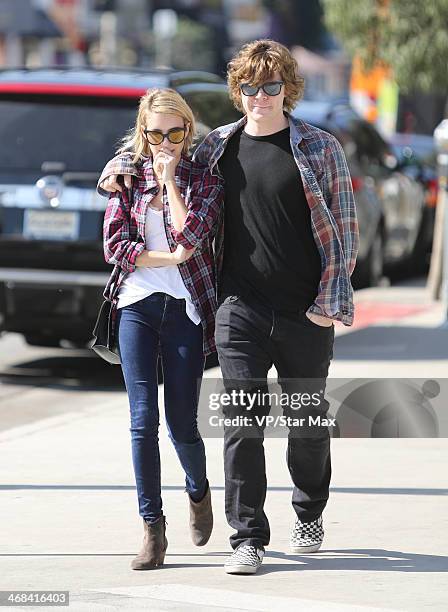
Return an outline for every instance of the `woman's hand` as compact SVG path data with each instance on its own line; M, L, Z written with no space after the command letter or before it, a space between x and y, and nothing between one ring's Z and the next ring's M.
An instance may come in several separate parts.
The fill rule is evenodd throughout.
M196 249L195 248L191 249L187 249L181 245L178 245L176 249L172 254L173 258L173 263L177 264L176 265L184 262L191 258L191 257L194 253Z
M153 169L156 176L159 182L162 186L168 182L175 180L176 158L169 154L164 152L160 152L153 158Z

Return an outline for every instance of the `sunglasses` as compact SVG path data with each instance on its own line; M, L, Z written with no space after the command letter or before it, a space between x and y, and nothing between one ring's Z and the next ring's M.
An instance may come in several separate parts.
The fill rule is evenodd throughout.
M272 82L267 82L260 86L256 86L245 83L240 85L240 88L243 95L248 96L256 96L258 92L261 88L267 96L275 96L279 95L282 87L284 83L283 81L270 81Z
M164 133L160 130L153 130L143 129L145 136L150 144L155 145L161 145L166 137L171 144L180 144L185 138L186 127L176 127L171 129L166 133Z

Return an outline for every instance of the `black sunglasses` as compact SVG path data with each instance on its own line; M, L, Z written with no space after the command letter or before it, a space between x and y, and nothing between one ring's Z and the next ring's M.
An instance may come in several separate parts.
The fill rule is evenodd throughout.
M155 145L161 145L165 138L173 144L180 144L185 138L186 126L183 127L178 127L172 128L166 133L164 133L160 130L151 130L145 129L143 130L146 137L150 144Z
M272 81L264 83L260 86L251 85L247 83L241 84L240 87L242 94L246 96L256 96L258 92L261 88L267 96L275 96L279 95L282 87L284 83L283 81Z

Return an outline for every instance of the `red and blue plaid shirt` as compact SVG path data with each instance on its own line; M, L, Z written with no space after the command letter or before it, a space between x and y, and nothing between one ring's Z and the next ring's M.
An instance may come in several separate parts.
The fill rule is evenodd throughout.
M359 243L358 224L350 174L342 147L333 135L289 115L291 149L300 173L307 201L310 208L312 231L322 261L322 271L316 299L307 311L340 321L347 326L352 325L354 316L353 291L350 278L355 266ZM204 140L195 151L193 159L207 166L214 177L221 177L217 164L225 149L229 140L246 122L248 118L244 117L237 122L216 128ZM99 180L99 184L109 175L137 174L137 168L133 165L130 153L115 156L106 166ZM222 268L224 237L224 216L222 210L217 221L216 236L214 247L216 260L217 279ZM197 276L192 282L200 284ZM107 194L99 188L99 193Z
M172 224L166 190L163 194L163 215L166 234L171 253L180 244L189 249L195 247L195 252L189 259L178 266L180 274L201 319L204 333L204 355L215 352L214 335L214 323L216 311L215 268L212 244L222 206L224 192L222 179L218 176L210 174L208 167L193 161L186 156L182 156L175 173L175 180L188 211L183 230L177 232ZM160 189L153 173L152 161L149 157L145 162L133 168L134 180L131 188L110 195L103 226L104 255L107 262L115 265L104 292L104 297L112 301L116 308L119 288L127 275L135 270L137 257L145 250L145 229L148 205Z

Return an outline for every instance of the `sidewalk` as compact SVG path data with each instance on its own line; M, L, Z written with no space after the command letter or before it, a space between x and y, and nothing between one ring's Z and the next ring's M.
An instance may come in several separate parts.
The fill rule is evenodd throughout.
M317 555L290 556L287 543L294 518L290 503L291 487L285 461L285 439L270 439L265 442L269 488L265 510L271 522L272 540L260 573L255 576L228 576L221 567L229 551L228 537L231 532L224 518L222 440L205 439L215 515L215 530L207 547L196 548L189 542L187 504L180 467L162 425L161 439L164 509L167 519L168 552L163 569L147 572L133 572L128 566L141 545L142 527L138 514L131 466L127 398L123 392L110 393L110 399L81 412L74 411L0 433L2 533L0 548L0 590L69 590L72 610L221 610L307 610L314 612L385 610L447 610L448 535L446 461L448 457L448 439L336 439L332 441L333 473L331 496L324 517L326 532L324 547ZM331 377L440 377L448 375L448 330L440 327L445 318L443 305L428 300L422 286L364 290L357 293L357 321L353 330L338 327ZM206 373L209 377L218 376L217 369Z

